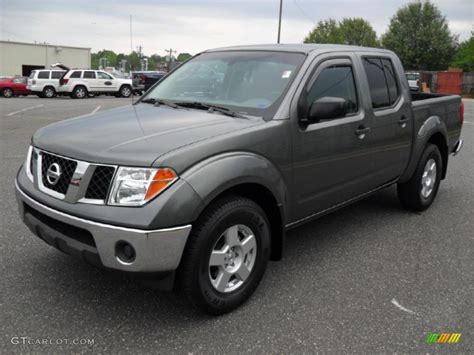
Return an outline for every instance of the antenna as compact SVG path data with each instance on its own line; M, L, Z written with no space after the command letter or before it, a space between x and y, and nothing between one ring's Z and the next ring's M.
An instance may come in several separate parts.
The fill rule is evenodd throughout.
M130 55L132 55L133 49L133 41L132 22L132 15L130 15ZM132 80L132 93L131 97L132 105L134 104L134 97L133 80L133 76L131 75L132 71L132 62L133 61L129 60L130 64L130 71L129 75Z

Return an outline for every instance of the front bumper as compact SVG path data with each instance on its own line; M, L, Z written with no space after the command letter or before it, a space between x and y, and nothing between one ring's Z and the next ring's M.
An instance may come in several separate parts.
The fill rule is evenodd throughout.
M141 273L169 271L175 270L178 266L191 228L191 224L172 228L153 230L146 230L122 227L96 222L64 213L49 207L37 201L26 194L15 180L16 195L20 214L25 224L39 237L49 244L66 253L80 257L93 264L98 264L104 267L124 271ZM124 262L120 257L117 247L125 242L132 246L135 252L135 259L130 262Z

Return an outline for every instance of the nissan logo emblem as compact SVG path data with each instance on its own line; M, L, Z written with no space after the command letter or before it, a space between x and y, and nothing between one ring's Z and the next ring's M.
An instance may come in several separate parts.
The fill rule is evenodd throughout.
M60 178L62 173L61 168L58 163L52 163L49 167L46 173L46 178L49 184L53 186L57 184Z

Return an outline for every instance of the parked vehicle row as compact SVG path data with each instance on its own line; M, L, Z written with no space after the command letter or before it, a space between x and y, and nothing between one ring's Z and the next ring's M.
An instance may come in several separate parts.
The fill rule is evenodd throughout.
M101 95L113 95L128 98L134 93L132 79L124 78L119 78L111 74L101 70L70 69L61 65L56 65L61 69L47 69L33 70L28 78L24 77L16 77L0 81L0 94L7 98L15 96L33 94L45 98L52 98L59 95L82 99L90 96Z

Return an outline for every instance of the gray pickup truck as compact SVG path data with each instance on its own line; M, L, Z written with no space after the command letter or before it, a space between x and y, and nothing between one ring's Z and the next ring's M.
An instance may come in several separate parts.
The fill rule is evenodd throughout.
M457 154L463 145L460 136L463 120L463 110L460 96L418 93L411 93L401 62L392 51L349 46L299 44L247 46L209 50L199 54L156 84L136 104L56 123L38 130L33 136L25 164L19 170L15 184L20 214L27 226L44 241L64 252L96 265L129 273L162 288L175 289L186 296L193 305L210 314L222 314L239 306L254 292L265 271L268 260L279 260L282 255L286 231L340 208L396 183L401 204L410 210L423 211L431 205L446 174L449 156Z

